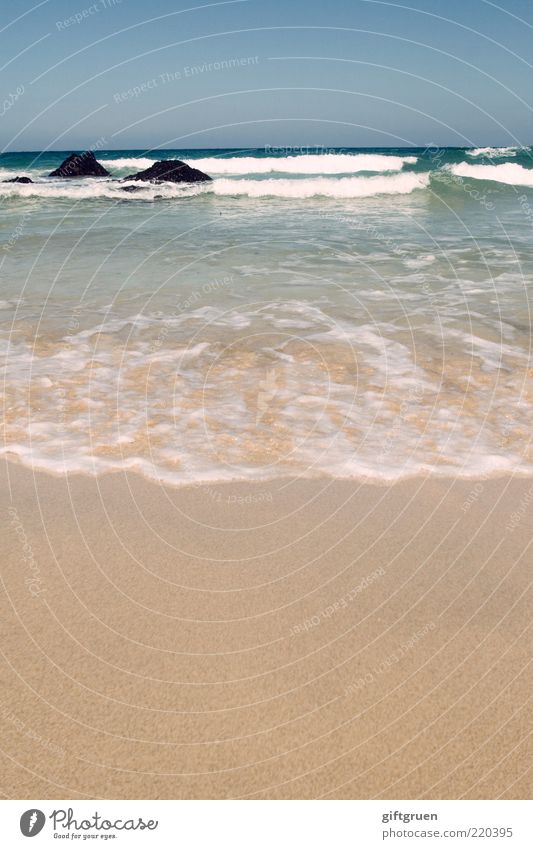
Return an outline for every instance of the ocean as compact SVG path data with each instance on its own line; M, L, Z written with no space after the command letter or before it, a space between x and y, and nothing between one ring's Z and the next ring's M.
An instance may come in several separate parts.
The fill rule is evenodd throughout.
M428 149L265 148L254 150L95 151L98 160L120 179L161 159L179 158L213 176L212 184L138 186L133 194L109 178L60 180L45 176L72 151L1 154L0 180L23 174L35 181L32 185L0 183L0 342L2 354L3 455L43 471L97 474L125 468L174 485L201 481L260 480L281 476L321 476L386 481L422 474L472 477L533 472L532 423L531 303L533 272L533 156L530 148Z

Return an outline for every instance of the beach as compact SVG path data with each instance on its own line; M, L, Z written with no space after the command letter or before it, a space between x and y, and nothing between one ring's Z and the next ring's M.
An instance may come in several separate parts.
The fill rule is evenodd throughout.
M0 318L2 437L2 679L3 793L15 798L176 799L449 799L524 798L530 795L529 684L533 494L531 324L530 320L532 151L518 146L495 148L108 150L66 158L60 151L0 155L0 178L27 182L0 183L3 213ZM199 182L148 182L143 175L186 166L207 177ZM67 176L79 164L97 176Z
M45 474L13 462L2 462L0 513L3 525L1 706L3 793L11 798L244 798L437 799L528 798L530 791L529 699L531 538L533 527L533 484L527 476L457 479L420 476L388 484L359 480L281 478L172 487L124 471L101 475Z
M77 6L58 0L20 0L0 11L3 45L0 150L0 792L4 845L98 839L195 849L360 849L450 841L464 849L484 838L507 849L531 849L533 595L533 141L531 117L533 4L523 0L405 4L399 0L342 2L223 0L195 5L156 0L93 0Z

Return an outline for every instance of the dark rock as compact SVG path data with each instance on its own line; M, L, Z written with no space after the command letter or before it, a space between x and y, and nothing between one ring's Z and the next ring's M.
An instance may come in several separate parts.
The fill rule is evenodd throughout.
M138 186L121 186L120 188L122 191L132 193L142 191L142 187Z
M83 177L98 177L111 176L109 172L97 161L92 151L86 151L80 154L72 154L66 158L60 166L49 174L50 177L60 177L64 178Z
M34 181L28 177L24 176L17 176L17 177L1 181L4 183L13 183L32 184Z
M179 160L167 160L165 161L157 161L149 168L137 173L124 178L124 181L138 181L159 182L166 181L178 183L185 182L190 183L211 181L211 177Z

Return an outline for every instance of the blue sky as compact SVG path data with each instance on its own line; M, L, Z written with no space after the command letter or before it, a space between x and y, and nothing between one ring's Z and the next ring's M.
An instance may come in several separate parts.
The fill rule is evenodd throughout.
M405 3L370 0L269 0L238 0L224 3L123 0L3 0L0 13L0 99L0 150L76 149L94 146L103 148L236 147L299 145L358 146L533 144L533 4L528 0L501 0L500 4L478 0L412 0Z

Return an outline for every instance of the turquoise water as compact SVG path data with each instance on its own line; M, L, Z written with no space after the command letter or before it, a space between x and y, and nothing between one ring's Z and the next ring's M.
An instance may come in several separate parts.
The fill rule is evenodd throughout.
M212 184L146 186L130 195L113 179L53 180L45 176L71 152L1 154L0 180L25 173L35 185L0 184L0 333L4 426L2 452L40 469L94 473L126 467L177 484L187 481L262 478L289 473L389 480L419 473L469 475L533 471L530 433L533 405L531 350L531 302L533 214L533 160L530 149L275 149L236 151L95 151L114 177L124 177L160 158L181 158L212 175Z

